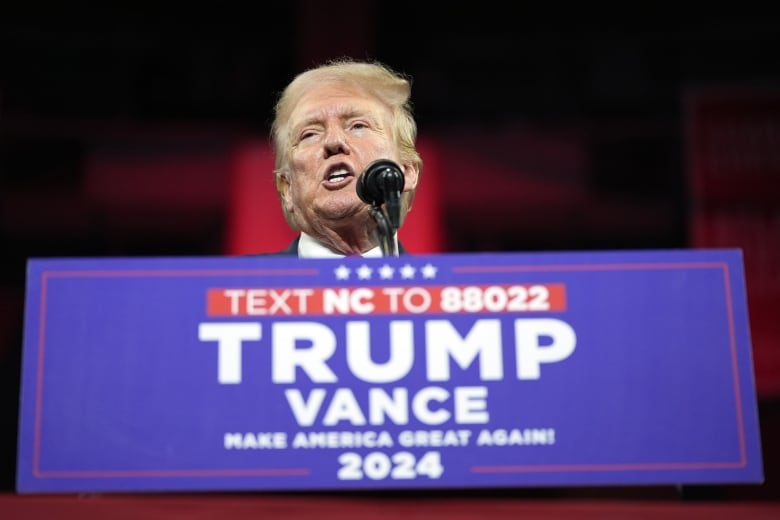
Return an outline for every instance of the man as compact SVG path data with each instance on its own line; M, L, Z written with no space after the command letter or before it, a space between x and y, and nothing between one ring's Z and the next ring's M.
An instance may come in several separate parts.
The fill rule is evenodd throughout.
M383 256L378 238L377 223L370 213L370 206L358 197L356 186L359 177L368 165L379 159L390 160L399 165L404 177L400 220L401 224L412 203L422 169L422 161L415 147L417 129L410 105L411 84L408 79L381 63L343 59L332 61L299 74L284 90L275 107L275 118L271 129L274 153L276 186L287 223L301 234L282 254L313 258L322 258L352 255Z

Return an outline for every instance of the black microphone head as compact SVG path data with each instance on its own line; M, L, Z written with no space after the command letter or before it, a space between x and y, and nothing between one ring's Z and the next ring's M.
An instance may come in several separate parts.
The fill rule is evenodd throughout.
M399 194L404 189L405 181L403 174L399 165L392 161L387 159L379 159L369 164L357 180L356 189L358 197L365 203L375 205L379 205L383 204L389 191L395 192Z

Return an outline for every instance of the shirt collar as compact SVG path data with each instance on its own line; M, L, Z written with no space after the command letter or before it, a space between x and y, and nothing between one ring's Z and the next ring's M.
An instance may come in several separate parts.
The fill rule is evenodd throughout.
M300 238L298 245L298 256L301 258L344 258L346 255L334 252L323 244L311 236L302 232ZM383 256L381 248L378 246L360 255L363 257L369 257L374 258Z

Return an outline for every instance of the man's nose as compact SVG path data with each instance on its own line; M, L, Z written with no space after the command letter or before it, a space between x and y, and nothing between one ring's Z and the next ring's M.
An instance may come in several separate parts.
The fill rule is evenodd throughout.
M348 153L349 148L347 142L346 137L341 129L332 129L327 132L326 137L324 142L325 156L329 157L336 154L343 153Z

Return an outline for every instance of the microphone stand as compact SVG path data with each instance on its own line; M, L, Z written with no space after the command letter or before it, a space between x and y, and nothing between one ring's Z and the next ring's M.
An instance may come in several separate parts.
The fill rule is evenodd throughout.
M369 205L369 212L376 223L375 237L381 248L382 256L399 256L399 252L396 237L397 230L400 226L401 210L401 196L404 186L404 178L400 168L393 162L381 159L371 163L357 181L356 190L358 197Z
M391 224L392 219L388 217L386 211L378 204L372 204L369 209L369 212L374 219L377 225L376 231L375 231L383 256L400 256L395 238L395 233L396 229Z

